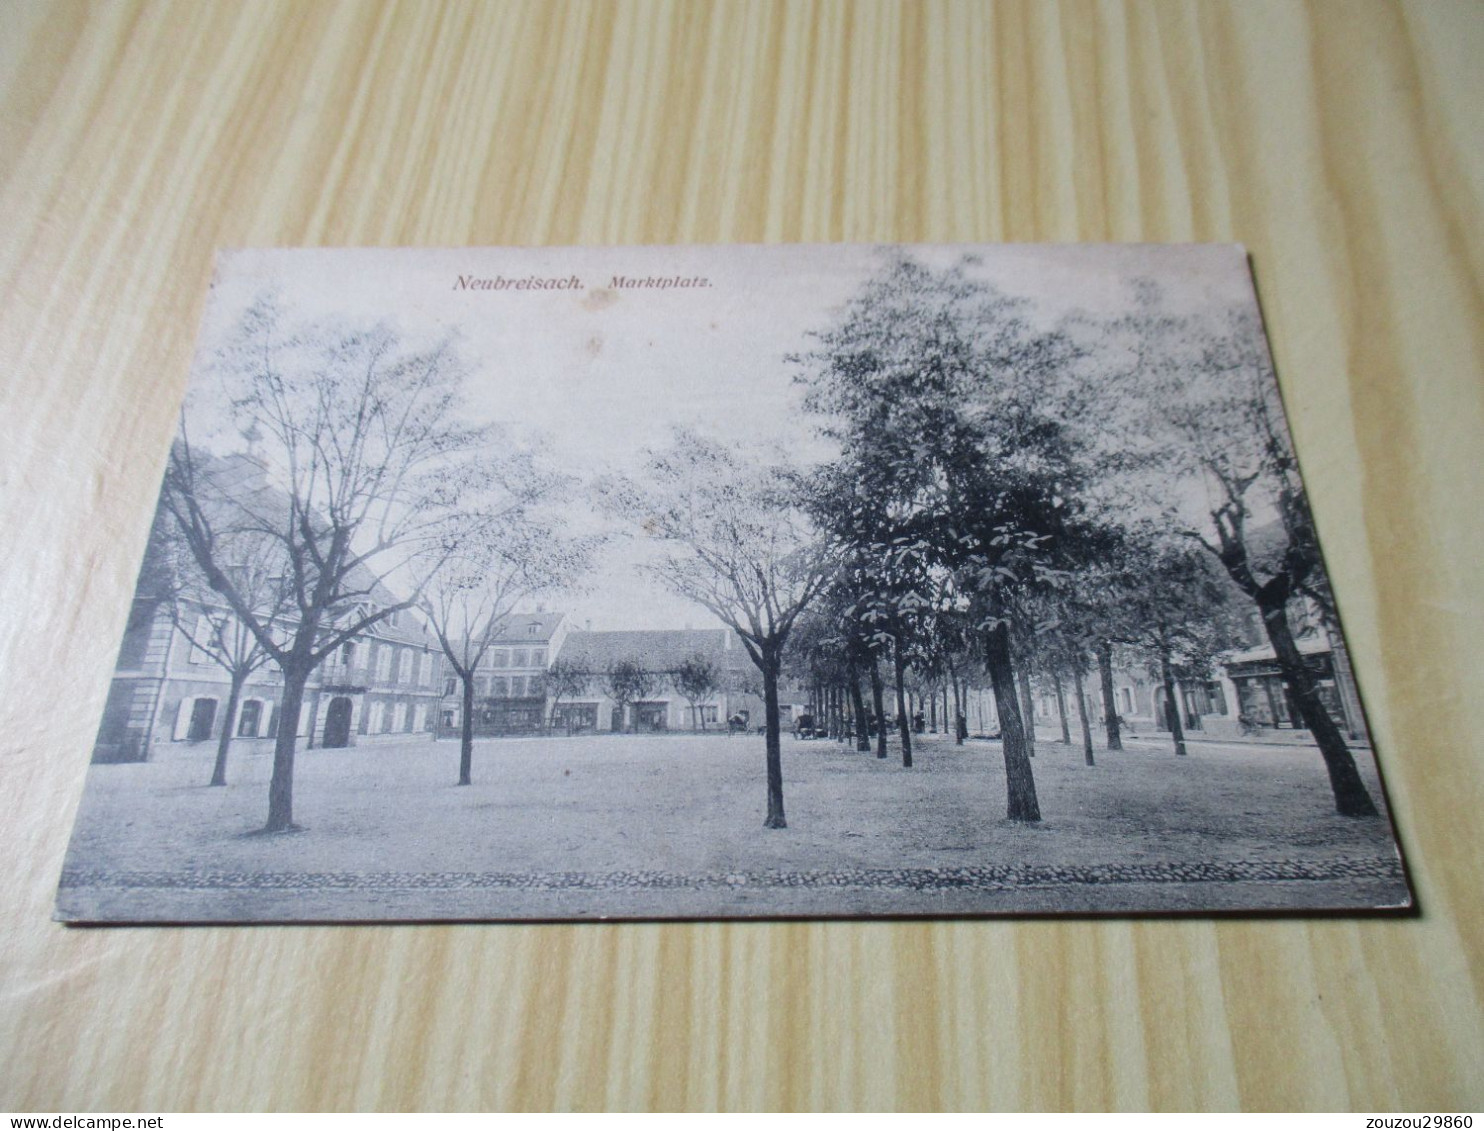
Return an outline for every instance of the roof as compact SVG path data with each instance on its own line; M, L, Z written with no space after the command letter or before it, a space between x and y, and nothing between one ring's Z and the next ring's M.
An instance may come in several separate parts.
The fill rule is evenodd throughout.
M747 654L726 629L679 630L575 631L569 634L561 650L560 658L592 672L605 671L611 664L624 660L640 661L652 671L674 670L687 657L698 654L706 656L724 670L744 670L752 666Z
M549 642L557 631L566 614L559 612L542 612L532 613L515 613L508 616L499 634L491 643L496 646L506 646ZM534 626L535 632L529 630Z
M1275 660L1275 652L1271 645L1263 645L1227 654L1222 661L1228 665L1255 662ZM1318 655L1333 652L1333 647L1328 637L1321 633L1296 638L1296 646L1301 655Z

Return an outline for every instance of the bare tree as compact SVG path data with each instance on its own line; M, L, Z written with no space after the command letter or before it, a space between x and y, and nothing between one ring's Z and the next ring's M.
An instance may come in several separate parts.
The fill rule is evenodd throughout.
M668 554L652 571L672 591L709 610L736 633L762 678L765 707L767 798L766 828L786 828L783 799L778 685L786 645L798 616L820 591L826 577L823 547L799 502L803 492L797 471L778 461L722 445L681 430L668 450L652 454L645 483L614 487L624 506L644 531L664 544Z
M594 540L564 535L548 504L568 493L572 479L542 468L535 452L516 450L503 445L505 455L488 455L473 465L464 505L441 543L428 548L431 556L449 555L446 563L430 576L421 605L462 691L459 785L470 785L472 780L475 674L495 640L504 632L516 605L540 593L571 584L589 568Z
M466 369L452 340L412 347L389 328L318 324L290 328L273 300L261 300L246 311L215 358L226 404L188 404L166 475L162 499L204 577L282 671L284 683L265 832L293 829L293 775L297 733L307 680L331 652L396 613L416 606L425 582L447 557L429 548L442 546L462 489L464 457L483 440L482 431L459 423L459 396ZM286 564L287 617L266 618L233 576L230 546L242 535L273 541ZM253 475L228 475L193 442L186 425L196 417L249 438ZM390 582L408 595L400 601L377 601Z
M195 650L228 673L229 692L209 786L225 786L227 762L246 680L272 659L255 634L221 597L213 592L173 523L161 523L169 583L169 612L174 626ZM275 541L245 533L221 537L218 547L223 569L233 580L238 592L263 622L271 624L283 617L289 603L285 562Z

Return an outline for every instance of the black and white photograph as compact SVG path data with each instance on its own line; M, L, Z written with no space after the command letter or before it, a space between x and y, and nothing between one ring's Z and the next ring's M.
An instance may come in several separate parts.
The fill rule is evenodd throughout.
M1413 904L1354 674L1275 375L1246 252L1236 245L818 245L406 250L248 250L220 253L178 428L167 452L141 452L163 475L117 655L59 890L56 917L76 923L911 917L1405 911Z

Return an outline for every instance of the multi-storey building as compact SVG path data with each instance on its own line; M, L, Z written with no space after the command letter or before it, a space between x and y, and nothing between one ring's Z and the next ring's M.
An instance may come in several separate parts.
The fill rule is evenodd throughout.
M317 682L306 712L315 720L310 739L320 746L338 747L370 742L431 736L441 695L442 658L432 637L414 614L405 610L377 623L362 637L342 645L316 672Z
M595 631L575 629L567 617L554 611L512 615L478 667L475 678L475 735L534 733L548 727L569 732L640 730L650 732L722 727L733 717L752 727L761 723L763 711L756 670L732 631L724 629L694 630ZM688 658L705 657L716 672L717 689L694 704L676 686L675 673ZM626 662L646 672L644 695L620 707L608 688L608 672ZM458 679L446 674L439 724L440 733L453 734L461 728L462 692ZM580 674L581 689L560 691L549 686L548 670L557 661ZM798 689L783 688L780 693L784 724L804 708L805 696Z
M94 749L95 762L146 761L164 744L214 742L222 737L232 677L209 642L215 634L204 626L231 620L223 609L210 604L207 597L183 598L172 580L164 514L157 513ZM439 658L434 641L414 615L405 611L375 625L358 639L346 644L316 670L307 685L297 731L307 746L348 746L388 738L430 737L441 691ZM262 663L247 676L231 726L234 739L274 740L279 732L283 681L272 661ZM399 601L381 585L368 578L362 581L372 600L384 607Z
M550 664L560 650L569 632L569 621L562 613L541 611L507 617L497 637L490 644L474 673L475 733L484 734L529 733L541 730L546 722L546 696L545 677ZM462 689L459 681L445 664L442 689L443 697L438 723L440 732L452 732L462 727Z

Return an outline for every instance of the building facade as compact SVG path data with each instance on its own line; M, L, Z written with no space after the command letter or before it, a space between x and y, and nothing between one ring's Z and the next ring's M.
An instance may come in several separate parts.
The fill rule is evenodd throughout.
M510 615L474 670L474 734L481 736L539 733L547 726L546 676L549 667L566 640L570 627L567 617L562 613L542 611ZM463 704L461 682L445 662L442 669L438 730L440 734L461 733Z
M1266 731L1305 731L1304 724L1278 666L1271 645L1257 644L1221 655L1209 678L1174 681L1184 730L1193 737L1220 738L1252 737ZM1321 700L1332 718L1351 739L1369 740L1358 694L1343 643L1320 624L1312 624L1296 640ZM1129 734L1170 733L1168 698L1162 683L1139 665L1114 664L1115 708ZM1034 701L1037 726L1060 727L1060 717L1054 691L1048 680L1037 680ZM1094 669L1083 686L1088 713L1095 726L1102 724L1104 709L1100 677ZM1075 690L1064 681L1063 692L1072 726L1077 726Z
M226 609L202 597L185 598L173 581L164 516L157 512L92 755L95 762L149 761L166 744L216 743L229 725L233 739L247 742L275 740L280 730L283 681L275 663L264 661L246 677L234 718L226 719L232 679L224 660L245 654L231 645L246 639L246 630ZM414 614L405 611L382 621L332 655L310 676L296 731L307 747L337 747L392 739L431 738L441 691L439 658L434 641ZM381 608L399 603L397 598L369 576L356 581Z
M722 729L733 719L749 730L762 724L763 710L758 672L734 633L725 629L598 631L578 629L560 612L536 612L511 616L475 672L475 736L534 734L550 729L568 733L637 731L646 733ZM687 661L698 658L708 661L716 674L716 688L693 703L677 684L676 674ZM438 733L451 736L461 731L462 693L461 682L446 669ZM625 663L643 674L634 676L638 695L619 703L609 673ZM801 691L781 687L781 716L785 726L804 709ZM559 661L578 687L554 686L551 669Z

